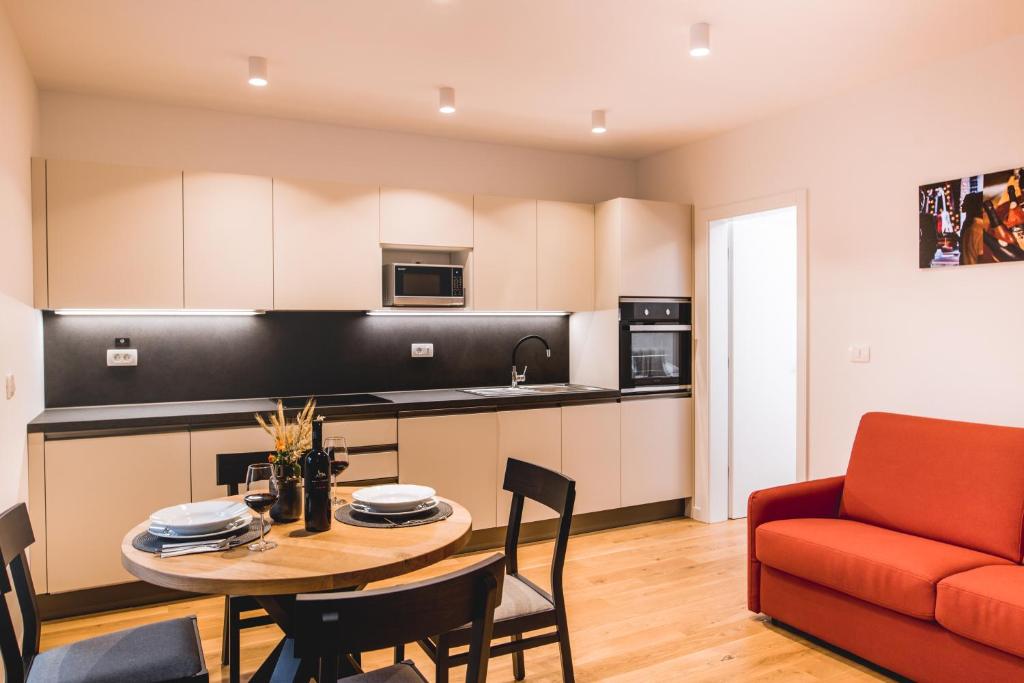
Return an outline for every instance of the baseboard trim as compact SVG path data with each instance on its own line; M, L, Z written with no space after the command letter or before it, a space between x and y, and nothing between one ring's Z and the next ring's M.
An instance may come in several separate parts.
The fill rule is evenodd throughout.
M164 588L136 580L135 582L56 594L39 594L37 598L40 614L43 621L84 615L206 596ZM582 514L574 516L571 528L572 535L661 520L686 516L686 499L680 499ZM506 526L474 531L463 553L502 547L505 541ZM557 519L522 524L520 542L535 542L553 538L557 530Z

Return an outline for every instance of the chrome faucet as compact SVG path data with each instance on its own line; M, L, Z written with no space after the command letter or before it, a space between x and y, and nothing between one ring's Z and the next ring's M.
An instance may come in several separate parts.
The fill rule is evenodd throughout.
M526 379L526 374L528 366L524 365L522 373L518 372L516 359L519 348L523 343L531 339L536 339L545 345L546 353L546 357L551 358L551 350L549 344L543 337L534 334L526 336L520 339L513 348L512 357L512 377L511 386L514 390L521 383L525 383Z

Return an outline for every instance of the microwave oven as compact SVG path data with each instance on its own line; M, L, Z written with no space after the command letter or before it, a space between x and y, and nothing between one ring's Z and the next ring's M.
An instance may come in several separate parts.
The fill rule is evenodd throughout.
M414 306L437 307L465 307L464 266L460 265L394 263L383 265L383 306L404 307Z

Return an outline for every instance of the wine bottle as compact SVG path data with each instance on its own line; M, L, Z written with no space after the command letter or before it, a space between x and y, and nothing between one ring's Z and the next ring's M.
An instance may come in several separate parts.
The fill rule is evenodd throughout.
M322 417L317 417L312 423L312 447L305 455L303 463L304 491L304 507L305 529L311 532L320 532L330 530L332 522L330 458L322 446Z

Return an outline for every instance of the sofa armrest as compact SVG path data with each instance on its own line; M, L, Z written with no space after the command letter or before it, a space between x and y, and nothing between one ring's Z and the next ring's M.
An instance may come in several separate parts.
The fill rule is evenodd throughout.
M776 520L802 518L833 518L838 516L845 476L837 476L755 491L749 497L747 512L748 540L748 608L754 612L760 612L760 564L756 558L756 530L759 525Z

